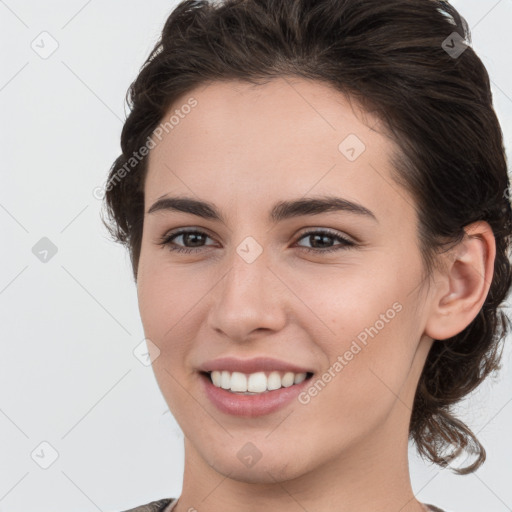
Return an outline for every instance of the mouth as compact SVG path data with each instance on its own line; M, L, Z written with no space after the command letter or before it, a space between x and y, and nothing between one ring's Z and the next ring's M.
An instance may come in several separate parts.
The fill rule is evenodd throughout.
M312 378L313 372L303 372L299 373L278 371L261 371L249 374L238 372L222 371L216 370L214 371L201 371L200 373L212 383L215 387L223 389L231 393L249 396L265 394L285 388L291 387L299 384Z
M203 391L212 404L222 413L233 416L252 418L269 414L292 404L310 383L314 373L310 372L295 374L291 372L258 372L251 374L243 374L238 372L216 371L199 371Z

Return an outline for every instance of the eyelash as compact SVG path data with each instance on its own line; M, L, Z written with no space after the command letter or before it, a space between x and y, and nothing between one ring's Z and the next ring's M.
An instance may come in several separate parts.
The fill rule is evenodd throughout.
M323 229L325 230L313 230L302 234L297 241L298 241L308 236L317 235L321 235L336 239L342 242L342 245L336 247L332 247L324 249L312 248L300 246L301 249L307 252L323 253L327 253L351 248L357 244L333 232ZM210 238L207 233L198 230L188 229L183 229L163 235L157 245L168 246L169 250L181 253L195 253L201 251L202 247L196 248L185 248L174 245L172 245L172 240L182 234L197 234L204 235Z

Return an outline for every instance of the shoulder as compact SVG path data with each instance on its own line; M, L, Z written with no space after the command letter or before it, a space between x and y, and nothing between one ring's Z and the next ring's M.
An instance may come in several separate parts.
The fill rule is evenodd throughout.
M172 504L176 502L176 498L166 498L155 501L149 503L132 508L122 512L167 512L167 507Z

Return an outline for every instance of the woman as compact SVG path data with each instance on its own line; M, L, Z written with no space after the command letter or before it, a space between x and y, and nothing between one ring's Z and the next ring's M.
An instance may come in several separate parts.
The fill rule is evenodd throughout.
M131 510L149 512L294 510L412 512L443 510L414 498L408 468L408 439L430 461L446 468L463 451L475 456L471 465L453 470L461 475L475 471L485 460L484 446L450 409L499 367L502 344L510 326L501 306L512 283L511 263L508 257L512 227L508 177L500 127L493 107L487 71L470 46L467 24L450 4L433 0L319 0L229 0L214 3L191 0L180 3L165 24L161 38L130 89L130 111L121 136L122 153L110 170L106 199L112 236L130 250L141 316L157 382L185 437L185 470L181 497L161 499Z

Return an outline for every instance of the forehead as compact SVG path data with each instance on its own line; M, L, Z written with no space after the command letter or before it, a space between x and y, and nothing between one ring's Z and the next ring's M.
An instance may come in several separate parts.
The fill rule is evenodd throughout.
M325 83L295 78L278 78L262 85L256 85L238 81L215 82L197 87L174 102L162 124L174 116L172 124L161 125L160 137L153 137L156 145L150 152L145 190L146 208L164 194L186 194L224 204L238 203L245 208L256 208L284 199L311 194L337 194L364 204L383 215L411 213L412 199L391 179L389 157L397 147L384 134L379 118L361 109L359 105Z

